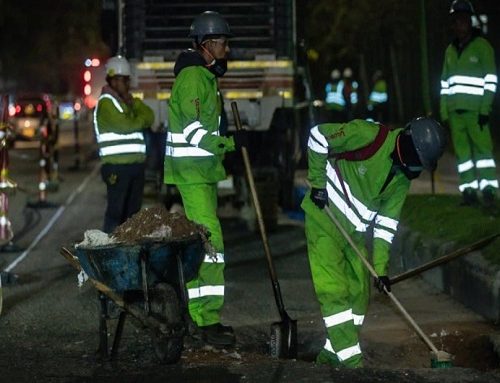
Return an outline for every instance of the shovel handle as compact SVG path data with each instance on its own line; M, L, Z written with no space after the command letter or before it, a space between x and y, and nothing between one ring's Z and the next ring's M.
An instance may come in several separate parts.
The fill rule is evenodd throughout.
M439 351L431 341L426 335L406 310L395 296L384 286L384 291L389 297L418 334L431 350L433 352L437 355ZM374 278L378 279L378 275L372 266L368 261L363 255L348 233L341 225L332 212L327 208L322 210L324 210L350 245L357 255L367 268L371 274Z
M269 272L278 309L281 317L285 318L287 315L285 311L278 280L271 254L268 238L266 232L263 216L256 189L248 152L246 147L242 146L241 149L243 159L248 183L250 190L253 203L256 213L259 228L268 265ZM232 110L237 131L242 130L242 126L238 109L237 104L234 100L231 104Z

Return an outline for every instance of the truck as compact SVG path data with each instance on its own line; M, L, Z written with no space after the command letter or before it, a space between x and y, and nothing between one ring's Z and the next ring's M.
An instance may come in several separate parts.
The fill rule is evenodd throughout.
M236 130L230 104L236 100L244 128L250 132L249 153L259 194L266 195L262 200L268 226L275 226L278 208L291 209L297 204L294 200L294 175L298 165L305 159L305 141L311 122L308 75L298 31L297 14L306 2L295 0L270 0L252 1L220 0L216 2L163 0L122 0L117 2L118 43L121 52L129 59L132 69L131 83L133 95L140 98L154 110L156 118L153 131L161 132L168 128L168 102L174 79L173 68L177 57L181 51L193 47L188 35L190 24L197 15L208 10L219 12L228 22L234 35L230 43L231 50L227 74L218 80L223 95L228 134ZM226 189L237 206L244 207L250 204L244 181L244 166L238 153L226 157L226 168L230 177L219 185L221 189Z

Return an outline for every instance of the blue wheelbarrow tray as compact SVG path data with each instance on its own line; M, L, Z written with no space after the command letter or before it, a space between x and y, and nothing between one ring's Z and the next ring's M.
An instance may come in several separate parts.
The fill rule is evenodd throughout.
M143 285L143 274L141 264L142 258L146 271L147 285L151 286L157 283L164 282L172 284L179 284L179 271L177 257L181 260L184 281L187 282L195 278L206 253L200 235L190 238L165 242L146 242L132 245L122 244L115 244L96 247L76 247L75 252L82 268L88 276L103 283L116 292L123 292L129 290L141 290Z

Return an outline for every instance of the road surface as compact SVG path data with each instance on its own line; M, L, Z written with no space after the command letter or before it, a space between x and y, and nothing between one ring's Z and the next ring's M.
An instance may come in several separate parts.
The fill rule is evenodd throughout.
M69 171L74 164L73 144L61 148L59 190L48 194L48 201L55 207L40 209L27 208L27 202L37 203L38 161L36 150L12 150L10 175L24 189L10 196L9 216L15 232L14 244L19 251L0 253L1 267L17 278L17 282L4 287L4 308L0 320L0 381L12 382L155 381L215 382L320 382L331 381L364 382L492 382L500 380L499 360L489 341L490 335L498 333L499 329L444 295L438 293L417 278L402 283L392 290L439 349L443 347L456 355L455 368L448 370L430 369L429 350L383 295L374 294L361 338L366 368L358 370L337 370L324 366L316 366L312 361L321 348L325 338L322 320L311 283L302 222L283 218L276 231L269 233L271 246L288 313L299 322L299 353L297 361L274 361L268 355L269 325L278 320L262 247L257 233L248 231L243 221L233 216L223 220L226 245L227 273L226 304L223 314L224 322L234 326L238 341L236 348L231 350L199 349L188 343L179 364L174 366L159 365L152 351L149 331L141 328L132 320L127 320L117 360L113 363L100 361L95 352L98 344L98 314L97 291L88 283L78 288L76 271L59 254L60 246L70 246L82 240L84 231L101 227L105 202L105 187L100 178L98 162L94 160L88 147L82 149L83 166L77 171ZM145 201L146 206L157 202L151 194Z

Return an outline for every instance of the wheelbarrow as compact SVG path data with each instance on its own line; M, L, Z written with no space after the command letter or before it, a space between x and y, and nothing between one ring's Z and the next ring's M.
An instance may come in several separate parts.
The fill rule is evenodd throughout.
M169 364L176 363L180 358L190 318L187 307L187 295L185 283L195 277L204 257L205 251L200 234L191 238L166 242L147 242L135 245L116 244L96 247L77 247L72 251L65 247L61 248L61 254L77 269L86 273L90 281L99 292L100 309L99 322L99 353L103 359L114 359L117 355L126 317L130 314L139 320L145 328L149 329L155 354L161 362ZM118 307L119 314L111 349L108 346L108 329L107 324L112 307Z

